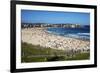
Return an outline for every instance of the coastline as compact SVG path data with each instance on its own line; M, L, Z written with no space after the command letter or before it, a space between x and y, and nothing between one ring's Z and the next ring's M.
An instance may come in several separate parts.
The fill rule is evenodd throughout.
M90 50L90 42L89 41L77 39L73 38L67 37L56 35L55 35L51 33L46 32L46 28L24 28L26 29L22 29L22 42L24 42L35 45L39 45L43 47L47 47L59 50L64 50L68 51L69 50L73 50L78 51L76 50L81 50L81 52L88 52L86 51Z

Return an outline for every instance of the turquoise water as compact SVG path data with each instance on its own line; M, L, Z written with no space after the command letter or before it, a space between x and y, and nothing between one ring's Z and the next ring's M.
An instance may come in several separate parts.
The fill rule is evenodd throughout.
M76 38L85 39L90 40L90 28L48 28L47 31L48 33L52 33L53 34L67 37Z

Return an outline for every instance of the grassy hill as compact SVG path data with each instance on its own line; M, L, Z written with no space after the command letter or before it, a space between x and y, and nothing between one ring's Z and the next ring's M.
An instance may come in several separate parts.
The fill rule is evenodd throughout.
M26 43L22 43L21 52L21 62L27 62L25 63L30 62L42 62L57 61L61 61L76 60L84 60L89 59L90 55L90 53L88 52L82 53L68 54L68 52L63 50L58 50L50 48L45 48L38 45L34 45Z

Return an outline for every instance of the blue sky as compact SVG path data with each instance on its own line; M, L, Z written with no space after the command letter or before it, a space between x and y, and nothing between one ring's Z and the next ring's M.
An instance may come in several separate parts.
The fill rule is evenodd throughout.
M57 24L64 23L78 24L85 25L90 25L90 13L84 13L80 12L82 13L78 12L60 12L56 11L58 12L54 11L47 11L33 10L21 10L21 22L24 23L48 23L55 24L59 23Z

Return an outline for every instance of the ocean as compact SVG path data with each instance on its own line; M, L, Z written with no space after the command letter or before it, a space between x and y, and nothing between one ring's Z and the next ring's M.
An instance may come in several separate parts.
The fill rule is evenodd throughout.
M54 34L55 35L60 35L61 36L74 38L81 39L90 40L90 28L88 27L89 28L84 27L82 28L47 28L47 32L50 33Z

